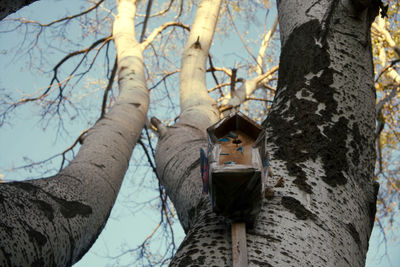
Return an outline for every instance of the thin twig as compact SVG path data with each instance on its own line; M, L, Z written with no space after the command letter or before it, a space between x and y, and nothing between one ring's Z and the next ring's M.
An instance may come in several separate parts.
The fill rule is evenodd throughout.
M36 24L42 27L48 27L52 25L63 21L70 20L83 15L87 14L98 7L100 4L104 2L104 0L100 0L100 1L90 8L80 13L70 16L65 17L51 22L46 24L43 24L36 21L28 20L23 19L23 18L17 20L25 24L28 23Z
M178 69L176 70L175 70L171 72L167 73L163 76L161 80L159 80L156 84L149 88L149 91L155 88L167 78L172 75L179 72L180 70Z
M117 71L117 66L118 66L117 62L117 58L115 58L115 60L108 83L103 95L103 98L101 112L100 118L103 118L105 114L108 96L109 91L112 89L113 83L114 82Z
M215 82L217 86L219 86L219 83L217 78L215 74L216 69L215 68L213 64L211 55L209 54L208 56L210 68L207 71L207 72L210 71ZM224 96L223 92L220 87L218 88L221 97L225 97Z
M245 41L243 37L237 28L236 25L233 20L232 15L230 11L228 4L227 7L227 12L229 16L230 21L235 30L242 42L245 48L248 53L254 60L257 64L257 60L256 57L252 54Z
M154 41L154 40L161 32L169 27L173 26L177 26L189 31L190 31L190 27L182 23L178 22L167 22L155 29L153 31L144 41L140 44L143 50L150 44Z
M150 15L151 8L152 6L153 0L149 0L147 5L145 18L144 18L142 30L139 40L140 44L143 40L145 35L145 30L146 32L147 25Z

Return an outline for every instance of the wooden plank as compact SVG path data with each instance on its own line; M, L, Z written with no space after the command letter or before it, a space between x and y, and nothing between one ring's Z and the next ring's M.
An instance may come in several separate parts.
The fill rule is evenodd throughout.
M248 265L247 251L246 236L246 228L245 223L241 223L233 222L232 225L232 249L233 267L247 267Z
M252 150L255 140L245 133L239 130L234 130L229 132L236 134L237 138L232 138L227 135L220 139L219 139L218 143L221 147L219 158L219 165L223 165L227 162L234 162L235 164L250 165L252 164Z

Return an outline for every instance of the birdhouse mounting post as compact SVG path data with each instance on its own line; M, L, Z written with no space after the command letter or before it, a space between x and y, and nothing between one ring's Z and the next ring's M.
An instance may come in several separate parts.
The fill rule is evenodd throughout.
M233 267L247 267L248 265L247 249L246 238L246 227L244 222L233 222L232 225L232 249Z

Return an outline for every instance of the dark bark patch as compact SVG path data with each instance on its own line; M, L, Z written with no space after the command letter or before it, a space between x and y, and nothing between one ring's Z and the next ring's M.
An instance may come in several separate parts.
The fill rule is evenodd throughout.
M305 181L307 180L305 172L302 169L302 168L297 165L290 162L288 162L287 165L287 167L289 171L291 174L296 176L295 180L292 182L298 186L298 188L310 194L312 194L312 187Z
M13 183L9 183L8 185L16 187L28 192L33 193L34 193L40 189L40 188L32 184L24 182L11 182Z
M78 215L85 217L88 217L91 213L92 215L92 208L89 206L84 204L77 201L68 201L61 199L57 198L56 201L60 206L60 211L62 215L66 218L72 218Z
M32 197L40 191L42 192L56 202L60 207L60 211L62 215L66 218L72 218L78 215L80 215L84 217L88 217L92 212L92 208L89 206L84 204L77 201L68 201L55 196L45 191L39 187L29 183L21 182L13 182L8 185L16 187L28 192ZM51 213L54 210L51 205L47 202L39 199L31 200L38 206L40 210L45 211L45 215L49 218L53 218ZM24 209L24 206L20 207Z
M198 259L198 263L202 266L205 264L206 256L202 255L204 256L199 256Z
M40 209L42 211L49 221L53 221L54 217L54 210L52 206L48 203L44 201L40 200L33 200L32 203L37 205L38 209Z
M331 127L324 130L325 135L329 138L329 153L322 153L322 161L325 168L325 172L326 176L322 177L325 182L333 187L346 184L347 180L344 176L343 172L348 170L348 163L346 155L347 151L347 147L346 142L348 131L348 121L345 117L340 117L340 119Z
M348 230L350 234L353 238L355 242L359 247L361 246L361 242L359 234L355 227L352 223L348 223L347 225L346 223L347 230Z
M1 261L0 262L1 266L12 266L11 259L12 254L11 253L7 253L5 249L2 247L0 247L0 248L2 252L5 257L4 258L0 258Z
M284 196L283 198L282 196L281 204L288 210L296 216L296 218L300 219L301 220L305 220L309 218L314 219L315 215L307 209L297 200L295 198Z
M256 235L263 238L267 239L269 243L276 242L281 242L281 240L274 237L268 234L261 234L257 233Z
M368 204L368 208L370 225L370 228L371 230L375 222L376 208L376 204L377 196L379 189L379 183L375 181L373 183L374 190L373 194L372 199Z
M31 267L41 267L46 265L44 259L42 258L38 259L36 259L32 262Z
M249 261L251 262L249 263L251 263L257 266L269 267L273 267L273 265L272 265L267 262L260 261L258 260L253 259Z
M47 242L47 238L41 233L37 231L30 227L30 228L27 232L28 236L30 241L36 244L40 247L42 247Z
M13 227L10 226L0 222L0 229L1 229L0 231L3 232L7 233L11 238L13 230Z
M351 154L352 162L354 166L358 166L360 162L359 157L360 159L360 153L361 147L360 147L362 143L365 143L360 133L360 131L357 123L355 123L353 124L352 135L353 139L350 143L351 147L353 148L353 152Z
M307 183L307 175L302 165L305 161L321 159L326 176L323 180L331 186L342 185L348 182L342 174L348 170L346 157L348 150L346 144L348 131L348 120L342 116L337 123L333 122L333 117L339 115L338 104L334 96L336 90L332 87L335 71L330 67L331 61L328 51L329 47L326 41L326 32L322 28L318 20L312 20L296 28L292 33L282 48L279 73L278 88L270 114L264 124L273 133L268 137L268 141L277 145L278 149L274 152L274 156L286 162L286 167L290 175L295 177L294 182L300 190L312 194L312 186Z
M106 166L103 164L98 164L94 163L92 164L101 169L104 169Z
M192 44L191 48L197 49L201 49L200 36L198 36L196 42Z

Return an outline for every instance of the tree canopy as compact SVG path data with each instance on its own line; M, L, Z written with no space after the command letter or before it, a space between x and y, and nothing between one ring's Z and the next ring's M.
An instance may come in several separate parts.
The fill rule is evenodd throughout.
M118 64L112 28L117 12L116 1L58 1L52 4L41 0L5 18L0 22L1 54L3 70L0 74L0 128L3 149L12 150L20 141L24 147L1 157L0 176L1 182L54 175L70 163L86 138L88 129L107 113L116 101L118 94L117 76ZM141 232L140 225L136 226L137 214L147 215L152 225L137 243L108 244L99 252L111 262L161 265L169 262L176 250L182 236L175 237L176 231L181 232L175 209L171 203L156 171L155 150L158 141L150 117L156 117L163 125L170 126L180 119L181 110L188 108L179 105L179 86L186 81L179 80L182 55L193 26L193 19L198 6L198 1L139 1L135 22L135 36L143 51L144 75L150 94L150 103L146 123L129 164L130 168L126 176L118 203L111 218L125 220L128 213L135 232ZM277 13L274 1L222 1L216 31L207 60L207 83L208 95L218 103L218 108L243 102L241 111L260 123L268 116L277 86L280 46ZM379 193L375 225L388 237L395 233L400 193L399 134L399 66L400 54L399 5L398 1L385 2L388 6L387 14L377 16L371 27L375 71L376 107L376 147L377 157L374 179L381 184ZM38 141L37 124L43 131L44 141ZM25 135L30 135L29 130L33 138L24 143ZM21 131L20 135L15 135L15 131ZM109 254L104 254L109 249Z

